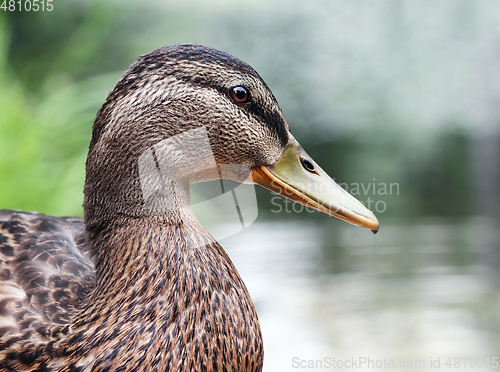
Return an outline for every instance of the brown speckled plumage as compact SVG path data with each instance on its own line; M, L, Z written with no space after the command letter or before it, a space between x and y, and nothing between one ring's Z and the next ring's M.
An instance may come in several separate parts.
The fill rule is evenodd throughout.
M50 217L42 214L0 211L0 371L262 371L263 347L257 315L247 290L225 251L180 203L178 210L155 211L146 207L141 191L137 164L140 154L160 141L193 128L205 127L217 165L236 164L247 170L258 164L272 164L281 156L290 135L288 125L274 97L260 77L250 66L223 52L201 45L178 45L158 49L142 57L123 75L97 115L89 150L85 188L84 219ZM245 86L252 94L252 104L247 106L236 105L226 93L233 86ZM180 188L179 201L189 204L188 190Z

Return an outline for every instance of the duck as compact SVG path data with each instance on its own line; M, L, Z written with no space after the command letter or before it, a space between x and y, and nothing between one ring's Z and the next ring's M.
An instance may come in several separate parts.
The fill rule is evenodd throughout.
M179 44L162 47L139 57L121 77L96 115L87 158L84 190L83 219L74 217L54 217L35 212L0 210L0 371L262 371L264 354L262 336L256 309L246 287L226 252L196 219L190 206L189 184L224 179L259 185L301 204L339 218L354 225L377 232L380 224L374 214L332 180L303 149L294 137L276 99L264 81L250 65L216 48L195 44Z

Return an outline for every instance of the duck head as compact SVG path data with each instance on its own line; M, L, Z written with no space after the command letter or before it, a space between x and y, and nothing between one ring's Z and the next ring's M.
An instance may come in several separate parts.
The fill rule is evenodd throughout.
M84 209L87 232L91 232L110 222L126 218L156 217L169 218L189 213L189 184L219 178L256 183L299 203L376 232L379 227L377 219L370 211L333 181L307 154L292 135L288 124L273 94L255 70L247 64L224 52L207 46L189 44L163 47L140 57L119 80L96 117L87 162Z

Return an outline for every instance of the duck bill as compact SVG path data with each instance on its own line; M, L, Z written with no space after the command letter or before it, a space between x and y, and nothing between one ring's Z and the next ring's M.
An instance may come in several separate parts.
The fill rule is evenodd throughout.
M309 157L296 140L292 138L281 157L275 164L270 166L264 165L255 166L252 170L252 177L254 182L278 194L303 205L338 218L357 226L369 229L374 233L378 232L379 224L375 215L360 202L341 187Z

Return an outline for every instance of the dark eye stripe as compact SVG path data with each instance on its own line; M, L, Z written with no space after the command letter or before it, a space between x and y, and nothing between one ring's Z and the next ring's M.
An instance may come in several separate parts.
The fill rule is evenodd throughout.
M279 140L284 148L285 148L289 140L288 136L288 132L286 128L285 122L281 116L278 112L267 109L257 102L257 103L248 106L248 111L252 115L257 118L268 127L270 128L272 132L276 135Z
M271 130L276 136L284 149L289 140L285 122L281 116L277 111L270 110L260 103L260 101L254 101L247 105L243 104L250 114L257 118L265 125L271 129ZM175 77L187 84L195 86L210 87L220 92L221 94L228 95L230 91L225 88L215 84L208 80L199 78L193 79L189 78ZM263 80L261 82L267 89L267 86ZM272 96L271 92L268 93Z

